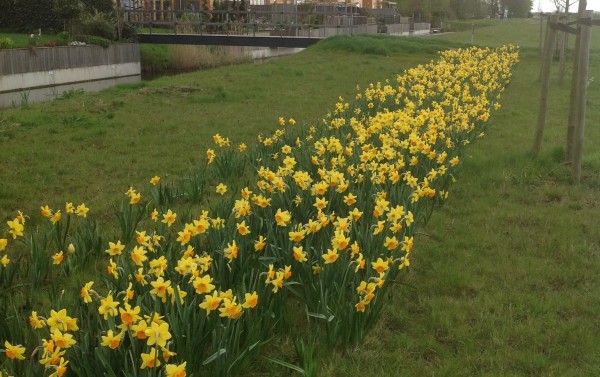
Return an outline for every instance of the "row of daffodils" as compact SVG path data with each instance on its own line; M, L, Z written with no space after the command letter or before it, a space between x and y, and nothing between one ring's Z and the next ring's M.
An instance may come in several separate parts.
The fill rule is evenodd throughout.
M57 210L44 205L35 221L21 213L9 223L0 242L0 312L6 323L0 326L0 340L3 344L0 375L37 376L228 376L240 373L268 342L278 343L273 337L318 338L321 348L344 347L360 342L378 318L401 271L410 265L416 227L427 221L433 209L448 197L448 190L461 164L465 146L482 136L491 111L500 107L497 101L511 77L510 69L518 60L518 50L511 46L494 50L471 48L441 52L437 61L405 71L394 82L376 83L358 91L353 101L339 100L321 124L300 126L282 117L274 134L258 136L257 147L233 146L229 139L215 134L215 148L207 150L205 163L189 182L203 183L185 190L162 184L159 177L152 178L146 195L130 188L117 213L119 231L103 232L89 217L86 205L69 203ZM35 231L26 232L27 222L40 223ZM202 202L189 201L194 190ZM102 273L94 272L101 263Z

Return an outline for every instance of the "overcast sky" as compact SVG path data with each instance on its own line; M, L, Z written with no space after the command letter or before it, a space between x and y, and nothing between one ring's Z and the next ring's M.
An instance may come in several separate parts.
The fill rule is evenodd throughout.
M553 0L533 0L533 11L538 11L538 6L541 6L542 11L547 12L556 10ZM587 9L589 10L600 11L600 0L587 0ZM578 2L570 6L570 12L576 12L579 7ZM570 3L573 3L574 0L570 0Z

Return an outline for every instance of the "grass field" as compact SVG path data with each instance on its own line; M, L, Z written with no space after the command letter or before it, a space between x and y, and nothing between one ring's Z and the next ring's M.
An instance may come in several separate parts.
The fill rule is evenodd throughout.
M597 82L590 80L583 183L573 186L563 161L570 78L561 87L553 77L548 122L540 157L533 159L530 154L537 115L539 58L538 43L539 25L536 20L509 20L476 29L475 43L492 46L513 42L522 46L522 62L516 67L512 83L503 96L503 108L492 116L487 136L472 148L445 207L437 211L418 238L409 274L401 283L383 318L364 344L348 352L322 355L320 376L600 376L600 275L600 227L597 214L600 203L600 154L596 146L600 139L600 89ZM0 219L13 218L17 209L36 214L42 204L60 208L66 201L87 202L92 215L108 223L111 207L131 185L142 188L155 173L171 181L197 163L217 132L239 142L252 142L258 133L274 129L279 116L295 118L300 124L319 119L331 109L338 96L350 97L357 86L391 78L404 69L435 58L434 49L470 42L470 31L416 40L374 39L340 40L314 47L299 54L259 65L244 65L159 79L154 81L115 88L96 94L77 94L49 103L0 111ZM248 376L278 376L292 374L265 361L253 365ZM596 31L589 77L600 77L600 33ZM291 343L273 344L273 354L294 363Z

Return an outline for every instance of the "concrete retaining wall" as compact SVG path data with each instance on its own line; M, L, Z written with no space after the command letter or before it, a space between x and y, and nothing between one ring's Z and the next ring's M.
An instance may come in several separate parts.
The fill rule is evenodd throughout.
M377 25L357 25L352 27L343 26L337 27L325 27L317 29L306 29L298 30L297 36L308 37L330 37L336 35L346 35L369 34L377 34Z
M29 103L45 101L58 97L65 91L75 89L82 89L86 91L97 91L120 83L137 82L141 80L141 70L139 48L138 44L119 44L105 48L98 46L72 46L45 48L0 50L0 108L21 104L25 101Z
M403 36L415 35L430 34L430 23L413 23L412 25L408 23L402 23L400 24L387 24L386 26L388 34L392 35Z

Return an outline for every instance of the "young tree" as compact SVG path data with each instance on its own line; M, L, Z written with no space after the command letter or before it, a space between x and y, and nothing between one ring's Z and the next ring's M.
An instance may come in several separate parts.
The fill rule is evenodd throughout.
M491 18L495 18L498 16L500 8L499 5L499 0L489 0L488 2L490 9L490 16Z
M577 0L553 0L554 4L556 7L558 13L559 13L563 12L568 15L570 6L575 4L579 1Z
M523 18L527 17L533 6L532 0L502 0L502 8L506 13L508 18Z
M95 11L103 13L109 13L113 11L113 5L112 0L81 0L85 7L85 10L91 13Z
M79 0L54 0L53 9L57 17L63 21L63 30L67 32L67 27L71 34L73 32L72 27L73 21L79 18L82 14L84 10L84 4Z

